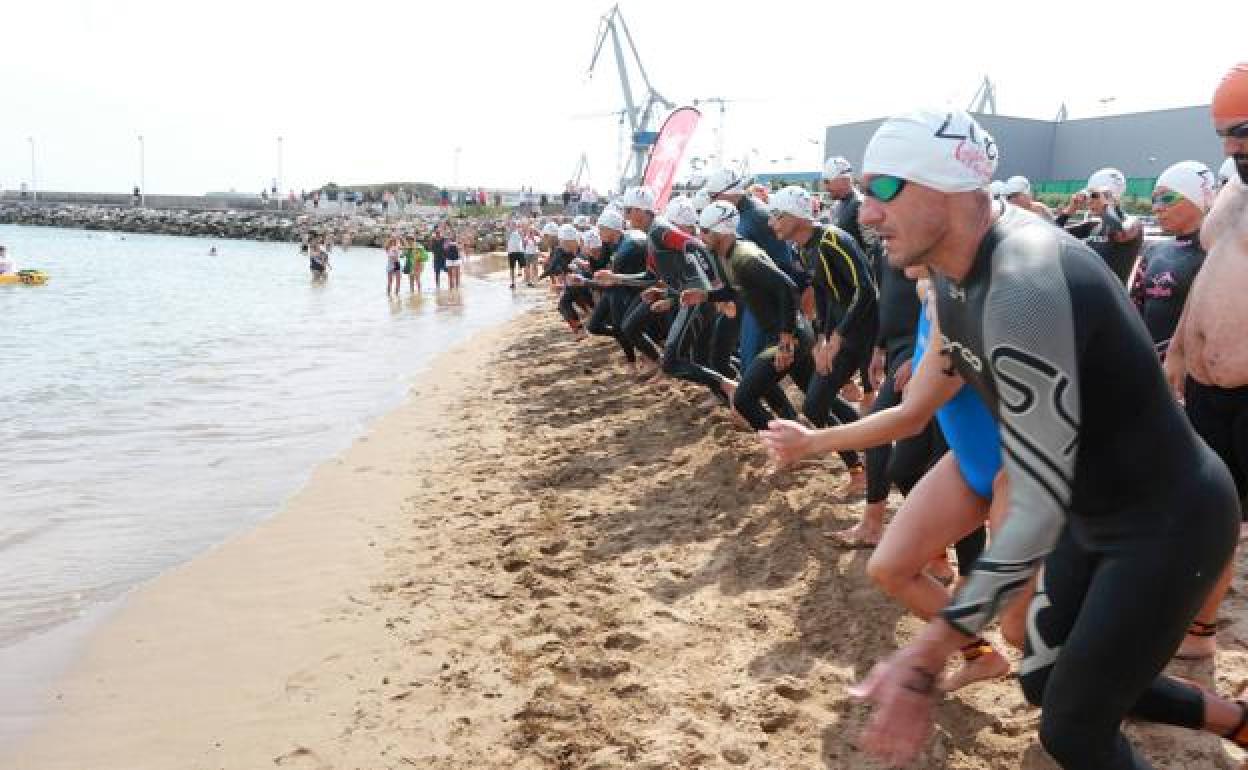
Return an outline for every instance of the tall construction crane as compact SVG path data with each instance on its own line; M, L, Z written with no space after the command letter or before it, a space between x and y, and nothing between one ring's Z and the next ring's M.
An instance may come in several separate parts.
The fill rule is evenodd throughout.
M968 111L972 113L988 114L997 115L997 108L995 96L995 86L986 75L972 98Z
M657 121L659 107L670 111L675 105L655 90L645 70L628 27L617 4L600 21L595 48L588 72L591 78L606 40L610 35L625 103L624 112L632 132L631 153L622 173L620 183L622 187L638 182L644 171L648 152L655 140L654 125ZM628 63L621 40L621 33L626 41L634 63L646 88L643 100L639 101L633 94L628 69Z
M576 189L580 189L582 185L582 180L589 181L590 171L587 153L582 152L578 160L576 168L570 180Z

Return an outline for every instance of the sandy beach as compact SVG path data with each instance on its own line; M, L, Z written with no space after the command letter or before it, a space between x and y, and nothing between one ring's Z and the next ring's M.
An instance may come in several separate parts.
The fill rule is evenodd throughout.
M876 768L853 744L867 713L845 690L920 626L863 574L868 552L837 549L823 532L850 525L860 504L842 494L847 478L835 457L772 477L756 438L699 406L706 394L679 384L643 388L623 373L614 344L600 339L577 345L549 308L506 323L441 356L400 408L379 421L342 456L323 465L277 516L141 588L90 640L84 655L55 690L58 708L42 727L0 765L25 770L492 768ZM1035 738L1036 717L1011 679L969 687L939 705L937 732L917 766L925 768L1052 768ZM1237 754L1218 739L1170 729L1131 727L1132 735L1160 768L1233 768ZM1236 693L1248 682L1242 581L1226 603L1218 665L1177 664L1173 672Z

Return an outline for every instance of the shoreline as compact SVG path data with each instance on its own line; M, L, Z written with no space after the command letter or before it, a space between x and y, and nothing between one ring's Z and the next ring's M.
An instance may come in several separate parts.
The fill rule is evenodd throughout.
M764 474L765 456L755 437L699 406L706 394L675 382L653 390L619 374L619 353L609 339L577 344L545 305L484 332L437 358L400 408L382 418L344 454L320 466L279 515L142 588L92 639L88 652L59 685L63 709L2 764L33 770L225 768L396 768L534 770L665 768L876 768L854 745L867 713L846 688L921 627L865 576L866 551L839 550L822 533L851 524L861 503L841 495L846 478L839 460L832 457L775 477ZM1015 680L973 685L937 705L937 732L915 768L1053 770L1035 738L1036 712L1024 703ZM1159 768L1229 769L1238 754L1213 736L1132 724L1130 737ZM1242 577L1228 599L1216 674L1210 662L1172 665L1173 673L1228 689L1248 676Z
M346 652L378 642L359 615L385 565L385 530L402 517L409 483L421 476L419 459L390 456L398 444L426 459L443 444L423 435L501 342L532 313L528 310L441 353L412 386L403 404L375 421L346 451L314 468L306 482L273 517L128 592L122 605L88 631L82 647L44 699L55 704L28 733L0 752L0 764L25 768L196 767L214 752L246 745L247 760L232 767L268 766L283 751L276 741L267 757L274 731L297 742L305 709L287 698L295 688L292 668L313 670L326 662L320 652L332 648Z

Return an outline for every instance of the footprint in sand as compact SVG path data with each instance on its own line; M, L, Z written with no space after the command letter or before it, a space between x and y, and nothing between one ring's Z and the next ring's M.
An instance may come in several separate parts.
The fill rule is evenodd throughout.
M280 767L322 770L333 770L331 765L310 749L303 747L298 747L273 759L274 764Z

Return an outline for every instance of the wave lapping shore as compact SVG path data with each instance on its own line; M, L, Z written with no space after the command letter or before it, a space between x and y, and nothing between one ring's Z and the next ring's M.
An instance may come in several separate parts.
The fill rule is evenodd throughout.
M921 626L873 586L865 575L866 551L840 550L822 533L855 522L858 502L847 496L845 472L835 458L772 477L757 438L698 405L706 394L674 382L656 389L622 374L610 341L574 342L551 312L529 313L437 361L408 402L345 455L316 473L308 487L271 523L142 592L62 691L66 710L23 756L25 767L403 768L524 770L706 768L879 768L854 745L868 712L846 690ZM966 770L1054 768L1035 739L1036 712L1025 704L1015 681L974 685L944 699L937 708L937 733L915 767ZM1218 738L1156 727L1130 727L1134 740L1160 769L1236 767ZM1219 685L1248 678L1242 645L1228 644L1216 660ZM1210 680L1212 663L1176 664L1175 674ZM1234 596L1227 614L1243 618L1242 592Z

